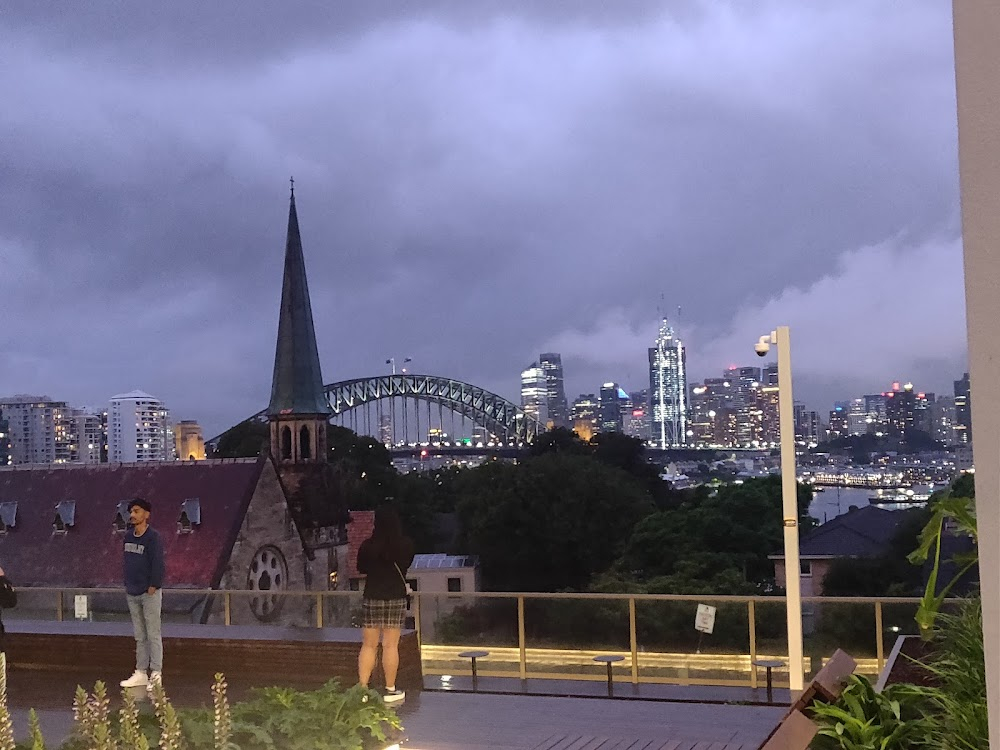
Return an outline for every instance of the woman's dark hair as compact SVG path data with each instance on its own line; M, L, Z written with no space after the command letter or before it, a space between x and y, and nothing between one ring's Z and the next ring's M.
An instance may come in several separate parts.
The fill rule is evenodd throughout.
M399 516L395 509L390 506L381 506L375 511L374 529L370 541L371 546L378 555L392 555L405 545L406 539L403 533L402 524Z

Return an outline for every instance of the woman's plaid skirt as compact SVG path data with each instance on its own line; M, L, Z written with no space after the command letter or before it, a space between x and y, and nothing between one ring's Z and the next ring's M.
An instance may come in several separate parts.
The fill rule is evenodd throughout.
M382 600L364 598L362 604L362 628L398 629L402 627L406 609L406 599Z

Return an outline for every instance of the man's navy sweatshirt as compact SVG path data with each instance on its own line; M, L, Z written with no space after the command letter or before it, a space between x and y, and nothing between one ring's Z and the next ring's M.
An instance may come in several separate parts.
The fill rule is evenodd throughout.
M150 587L158 589L162 588L165 565L163 545L160 534L154 528L148 527L141 536L136 536L133 528L129 528L124 539L124 580L127 593L133 596L147 593Z

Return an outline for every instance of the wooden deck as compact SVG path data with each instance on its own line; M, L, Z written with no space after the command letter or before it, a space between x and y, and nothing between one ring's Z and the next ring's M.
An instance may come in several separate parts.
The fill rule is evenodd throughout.
M456 693L426 691L408 694L405 702L398 708L407 738L403 750L755 750L787 709L762 706L689 704L643 701ZM126 674L106 669L87 672L45 672L18 670L11 672L8 688L17 737L27 735L27 708L38 708L45 735L54 743L66 737L72 723L71 702L77 683L91 686L99 678L111 683L113 695L118 691L113 682ZM209 705L211 678L167 674L166 691L179 707ZM253 684L266 685L275 680L231 680L230 698L239 701ZM285 679L280 684L309 687L300 680Z
M786 709L770 707L660 703L600 699L458 694L425 691L413 699L408 698L400 712L407 740L402 747L417 750L755 750L780 719Z

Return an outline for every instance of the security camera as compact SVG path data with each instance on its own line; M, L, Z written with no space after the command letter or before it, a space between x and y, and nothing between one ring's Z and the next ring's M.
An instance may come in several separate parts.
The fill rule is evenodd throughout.
M754 350L759 357L763 357L767 355L770 349L771 336L767 334L760 337L758 342L755 345Z

